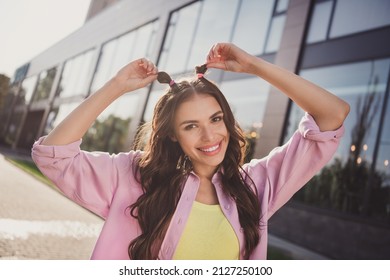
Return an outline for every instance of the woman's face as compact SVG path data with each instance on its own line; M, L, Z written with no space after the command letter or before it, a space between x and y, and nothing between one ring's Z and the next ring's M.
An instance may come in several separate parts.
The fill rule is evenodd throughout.
M187 100L180 104L175 113L173 141L178 141L183 151L191 160L195 173L201 176L211 177L214 173L219 164L223 161L229 141L229 135L223 119L223 113L221 107L213 96L206 94L194 94Z

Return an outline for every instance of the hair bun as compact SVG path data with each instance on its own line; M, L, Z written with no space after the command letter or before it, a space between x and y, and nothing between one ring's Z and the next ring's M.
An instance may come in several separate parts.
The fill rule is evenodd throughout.
M170 84L172 80L172 79L166 72L160 71L162 72L158 72L157 77L158 82L166 84Z
M204 65L197 66L195 67L196 73L197 74L205 74L205 73L207 70L207 64L202 64Z

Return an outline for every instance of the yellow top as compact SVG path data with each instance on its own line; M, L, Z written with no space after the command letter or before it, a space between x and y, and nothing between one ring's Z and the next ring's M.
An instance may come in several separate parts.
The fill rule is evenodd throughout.
M239 242L232 227L224 215L219 205L210 205L204 204L194 201L194 203L185 227L173 257L174 260L231 260L235 260L239 259Z

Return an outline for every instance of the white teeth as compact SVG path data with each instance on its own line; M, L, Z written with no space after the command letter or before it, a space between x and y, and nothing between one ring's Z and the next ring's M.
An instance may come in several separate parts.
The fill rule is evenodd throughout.
M219 145L218 145L205 149L200 149L201 151L208 152L212 152L218 149L219 147Z

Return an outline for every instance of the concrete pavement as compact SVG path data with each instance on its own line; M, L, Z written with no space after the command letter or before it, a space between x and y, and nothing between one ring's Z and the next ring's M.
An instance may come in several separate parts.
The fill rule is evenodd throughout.
M103 222L100 218L72 202L57 191L47 186L5 160L4 156L0 153L0 259L88 259L95 243Z

